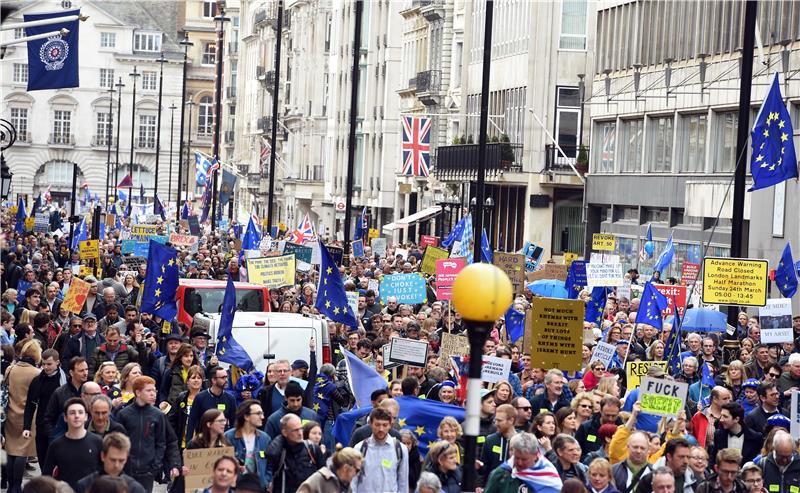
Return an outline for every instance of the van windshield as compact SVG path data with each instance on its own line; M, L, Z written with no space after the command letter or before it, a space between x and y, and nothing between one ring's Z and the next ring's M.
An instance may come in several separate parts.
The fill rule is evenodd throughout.
M225 288L186 288L183 304L186 312L192 317L199 312L214 313L221 313L221 309L223 301ZM259 312L263 311L264 304L263 293L261 289L236 289L236 302L238 311L253 312Z

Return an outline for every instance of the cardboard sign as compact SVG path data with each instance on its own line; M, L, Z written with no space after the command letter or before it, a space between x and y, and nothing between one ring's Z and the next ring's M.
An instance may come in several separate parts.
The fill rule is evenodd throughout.
M341 266L343 257L343 249L339 247L326 246L334 262L337 266Z
M647 374L648 369L652 366L661 366L666 373L667 369L667 361L646 361L630 362L630 361L626 363L626 378L627 388L631 390L639 387L641 379Z
M387 298L392 296L396 297L399 304L417 304L422 303L426 300L427 296L425 279L420 274L396 274L384 276L380 286L381 303L385 305Z
M450 300L452 296L452 286L458 274L466 265L465 259L461 258L453 258L451 259L440 259L436 260L436 277L437 299L442 300Z
M94 271L92 267L84 265L80 265L79 268L79 273L78 275L83 278L84 277L89 275L93 275Z
M311 253L312 255L311 247L308 247L288 242L285 242L284 249L283 253L287 254L294 253L298 262L302 262L311 263Z
M368 239L371 239L378 238L380 233L379 234L379 229L375 228L369 228L368 235Z
M593 351L592 356L589 362L590 368L594 361L600 361L604 364L605 368L608 368L613 357L616 347L615 345L601 341L599 341L595 347Z
M111 229L113 229L116 225L116 214L110 213L106 213L105 218L105 220L106 228Z
M481 376L481 380L490 383L496 383L502 380L508 380L511 368L511 360L509 359L484 355L482 359Z
M586 270L587 286L596 287L611 287L620 286L624 283L624 279L622 265L618 263L609 264L601 263L593 263L591 262L586 264Z
M235 456L234 447L218 447L216 448L185 449L183 455L184 459L183 464L188 469L188 473L184 476L185 480L185 487L186 491L193 491L196 489L204 489L210 487L213 481L213 465L216 460L223 456Z
M759 308L759 320L761 327L761 343L770 344L788 342L793 342L794 338L792 324L792 306L790 298L782 298L778 299L768 299L766 306Z
M372 291L376 294L374 295L378 296L380 290L379 287L380 281L376 279L372 278L373 279L369 279L367 289Z
M599 251L614 251L616 246L616 237L612 234L594 233L592 236L592 250Z
M686 262L682 264L681 273L681 280L685 285L691 284L696 282L698 278L700 269L700 264L696 264Z
M421 264L421 271L429 275L435 275L436 271L436 261L442 259L446 259L450 256L448 251L434 246L427 246Z
M363 241L359 240L351 242L351 251L354 258L360 258L364 257L364 246ZM313 251L312 253L312 259L313 257Z
M34 229L35 232L47 233L49 230L49 218L48 214L38 212L35 214Z
M80 257L83 260L88 260L92 259L99 260L99 240L86 240L79 243Z
M747 306L765 306L767 301L768 272L769 268L768 261L736 258L728 258L706 257L703 261L703 287L702 302L706 304L721 304Z
M157 235L157 225L147 224L140 224L138 225L133 225L131 228L131 238L136 239L140 241L147 241L151 237Z
M526 259L524 255L517 253L512 253L495 251L493 255L493 264L505 272L511 281L514 295L520 295L524 294L525 285Z
M527 272L527 281L530 282L542 279L548 279L566 281L568 273L568 267L563 264L546 263L539 265L540 268L533 272Z
M296 266L295 254L288 254L279 256L269 257L251 258L247 260L247 265L248 279L250 283L262 285L270 289L293 285L295 280Z
M388 359L384 354L384 360L396 364L402 364L417 367L425 367L427 359L428 345L426 341L402 338L392 338L390 342L389 354Z
M74 277L62 302L61 307L68 311L76 314L80 313L88 295L90 287L90 283Z
M359 291L346 291L346 296L348 304L354 315L358 318L358 305Z
M189 230L192 235L198 236L201 234L201 230L198 217L194 215L190 215L187 219L188 227Z
M187 235L172 233L169 237L169 241L172 245L176 246L187 247L192 247L199 242L199 237L192 235Z
M371 245L374 253L380 257L384 257L386 253L387 247L387 239L385 238L375 237L371 239Z
M677 286L658 284L652 285L662 294L666 297L669 303L667 308L662 311L662 317L673 315L675 312L675 303L677 303L677 308L680 318L682 319L685 313L687 302L687 287L683 286Z
M438 366L447 369L451 367L450 358L452 356L469 355L470 347L469 342L466 336L457 335L446 332L442 332L439 353Z
M435 236L425 235L421 235L420 238L420 245L423 246L438 246L439 242L439 238Z
M548 298L538 298L533 301L532 315L533 323L533 332L531 352L531 367L548 368L556 368L561 370L576 371L581 369L583 335L583 327L585 304L582 300L567 300Z
M639 399L642 413L663 416L671 416L676 417L685 405L689 385L686 383L669 380L644 377L641 381Z
M407 249L397 248L396 248L394 253L395 257L395 258L399 256L400 257L405 261L408 257L408 253L409 253Z

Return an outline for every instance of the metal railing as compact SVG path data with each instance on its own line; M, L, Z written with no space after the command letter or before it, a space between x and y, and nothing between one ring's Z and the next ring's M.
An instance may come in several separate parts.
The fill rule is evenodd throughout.
M91 147L107 147L109 144L109 139L112 147L116 145L116 138L113 136L109 138L107 135L98 135L93 135L91 142Z
M73 134L59 133L50 133L48 141L49 144L58 145L66 145L75 146L75 138Z
M155 137L148 137L144 138L138 137L135 140L135 147L141 149L155 149L156 145L156 141Z
M588 167L589 147L583 147L583 156L581 156L581 148L575 145L571 146L564 145L560 146L566 156L562 155L554 144L545 145L545 171L573 173L572 169L570 165L575 166L579 172L584 173L588 172ZM581 158L579 163L579 157Z
M416 88L417 92L439 92L441 81L441 72L438 70L431 70L417 73L415 80Z
M470 179L477 176L477 172L479 153L479 144L463 144L459 145L441 146L436 150L435 171L438 178L451 180ZM522 158L523 154L523 145L519 143L488 143L487 147L486 172L493 175L503 172L521 172L523 168Z

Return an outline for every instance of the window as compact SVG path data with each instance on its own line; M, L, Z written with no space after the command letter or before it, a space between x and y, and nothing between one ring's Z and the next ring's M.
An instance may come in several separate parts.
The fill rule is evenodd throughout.
M563 0L562 4L561 23L561 31L559 43L559 49L578 50L586 50L587 8L587 4L586 0Z
M203 65L214 65L216 58L216 43L207 42L203 44L202 60L201 63Z
M658 117L650 119L648 134L650 138L651 171L656 172L672 172L672 166L673 128L673 116L667 117Z
M569 87L558 87L557 92L556 137L559 145L565 153L568 158L575 158L577 155L580 115L580 100L577 88Z
M44 172L46 183L58 186L71 186L74 170L74 166L72 162L62 161L51 161L45 165L45 172Z
M67 110L54 110L53 121L53 135L52 142L58 144L65 144L70 142L71 126L71 111Z
M216 0L204 0L202 8L204 9L202 13L203 17L212 18L217 15L216 4Z
M595 127L592 147L593 153L593 172L600 173L613 173L615 166L615 156L616 124L613 120L609 122L598 122Z
M162 33L144 33L138 32L134 34L134 51L159 52L161 49L162 37Z
M28 136L28 108L11 108L10 112L11 122L17 132L17 141L22 142L29 142L30 140Z
M113 121L110 113L101 113L103 112L97 114L95 143L99 146L107 146L109 143L109 136L113 134Z
M682 158L681 171L693 173L701 173L705 171L706 134L707 126L707 114L696 114L682 116L682 127L679 141L682 146Z
M109 88L113 85L114 79L114 69L100 68L100 75L99 84L101 88Z
M621 160L621 172L642 172L643 127L644 119L635 119L633 120L623 120L621 124L621 145L620 149L622 153Z
M142 71L142 90L147 91L155 91L157 88L157 75L155 71Z
M614 208L615 221L639 222L639 210L637 206L629 207L624 207L620 206Z
M100 46L103 48L114 48L116 45L116 33L108 32L100 32Z
M197 135L210 136L213 131L213 102L211 96L204 96L200 101L199 105Z
M716 153L713 164L713 172L733 172L736 164L736 150L738 119L738 114L735 110L730 112L721 112L716 114Z
M13 66L13 83L27 84L28 80L28 64L19 64L15 63Z
M650 223L668 223L669 215L668 209L653 208L649 208L645 210L645 222Z
M139 140L139 148L154 149L155 147L156 125L156 115L139 115L139 130L138 134Z

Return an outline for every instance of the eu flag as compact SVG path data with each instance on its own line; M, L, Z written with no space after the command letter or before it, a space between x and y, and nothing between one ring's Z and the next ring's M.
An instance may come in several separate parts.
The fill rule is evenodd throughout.
M257 227L252 215L249 219L245 233L242 239L242 250L258 250L260 245L261 237L260 233Z
M798 280L791 251L790 243L787 243L783 251L781 258L775 271L775 281L779 290L784 297L789 298L793 297L798 288Z
M715 385L714 379L712 373L709 362L703 362L701 376L702 374L701 385L705 386L714 387Z
M463 216L453 228L447 237L442 243L442 247L448 248L457 240L461 238L466 221L466 216Z
M71 249L73 251L78 251L80 241L84 241L88 239L88 233L85 218L82 218L74 232L72 240Z
M356 241L361 241L366 244L368 238L369 228L369 224L367 216L367 210L366 205L362 210L357 219L353 240Z
M222 172L222 177L221 184L219 192L219 197L220 205L227 205L232 195L233 195L235 186L237 179L236 175L228 171L223 169Z
M353 328L357 328L358 324L355 315L349 307L342 280L338 269L330 253L321 240L318 240L320 245L321 257L320 279L317 291L318 295L315 303L315 307L322 314L326 316L333 321L341 323Z
M751 135L752 156L750 166L754 184L749 191L767 188L789 179L798 177L797 161L793 138L793 128L789 113L782 99L778 76L776 72L771 87L757 115Z
M511 342L516 341L524 335L525 319L525 314L520 312L515 309L513 303L512 304L507 311L504 316L506 327L506 332Z
M181 219L184 220L188 220L188 218L190 214L189 205L188 201L185 201L183 206L181 210Z
M388 383L376 370L359 359L356 355L340 346L340 350L343 355L348 374L348 380L351 391L355 399L356 407L362 407L369 406L371 393L376 390L388 388Z
M654 271L658 271L663 274L664 270L669 267L673 258L675 252L673 240L673 235L671 232L670 235L665 246L664 250L662 252L653 268Z
M488 239L487 234L484 228L482 232L481 248L481 252L482 262L488 263L492 263L493 259L493 253L490 245Z
M645 285L642 296L640 301L640 305L635 322L649 325L655 327L661 331L663 327L662 311L668 307L669 303L668 299L662 293L658 291L652 283L648 281Z
M25 221L27 217L26 209L24 201L21 196L18 200L17 211L16 216L15 231L18 233L25 233Z
M608 293L611 288L603 287L594 287L592 291L590 300L587 303L585 313L585 321L596 324L599 328L601 324Z
M570 265L564 287L567 290L569 299L577 299L583 287L587 285L585 261L579 260L573 260Z
M166 221L166 215L164 207L158 196L154 194L154 200L153 211L154 215L159 215L162 219L162 221Z
M75 20L33 27L25 27L25 36L32 36L66 29L70 32L65 35L57 35L27 42L28 66L28 91L79 87L79 20ZM74 10L36 14L27 14L23 16L25 22L80 15L80 10Z
M179 271L177 259L177 253L175 249L150 240L147 266L141 303L141 312L157 315L166 320L172 320L177 314L176 296L179 280Z
M243 347L235 340L232 334L232 330L234 318L234 314L236 310L236 294L234 284L229 272L228 278L223 300L221 317L220 317L217 335L216 354L219 361L226 362L248 372L255 366L250 357Z

